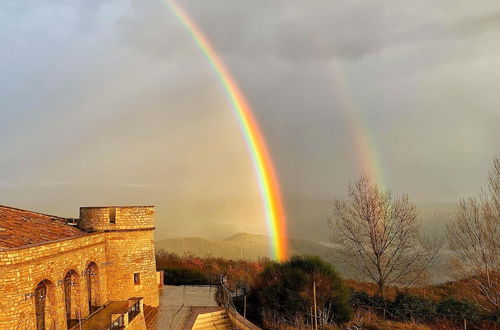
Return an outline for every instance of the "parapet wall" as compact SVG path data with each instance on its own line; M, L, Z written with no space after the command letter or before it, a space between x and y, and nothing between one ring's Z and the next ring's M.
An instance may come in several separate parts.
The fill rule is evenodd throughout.
M155 215L154 206L136 206L112 207L84 207L80 208L80 220L79 227L84 230L97 231L129 230L140 229L154 229L154 219Z

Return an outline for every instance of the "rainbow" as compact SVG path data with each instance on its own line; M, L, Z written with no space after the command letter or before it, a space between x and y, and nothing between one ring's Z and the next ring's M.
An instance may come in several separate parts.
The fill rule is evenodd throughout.
M342 68L331 62L328 68L332 71L332 82L336 85L332 89L337 101L345 111L348 119L353 142L357 155L358 168L361 174L368 176L372 183L384 189L388 189L388 182L386 174L382 165L382 161L379 156L376 140L371 131L359 108L354 102L354 98L349 96L350 95L348 87L347 75L343 72Z
M256 174L265 211L266 222L271 242L272 254L275 259L281 261L286 260L288 256L288 245L286 229L286 218L278 182L273 163L261 131L257 122L254 117L252 110L241 91L218 54L204 34L180 5L172 0L168 0L168 4L175 15L184 26L201 51L208 60L227 94L244 136Z

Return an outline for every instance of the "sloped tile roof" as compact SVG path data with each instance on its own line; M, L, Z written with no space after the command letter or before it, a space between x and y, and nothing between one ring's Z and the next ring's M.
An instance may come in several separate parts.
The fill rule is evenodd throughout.
M67 238L83 236L88 233L67 224L67 219L59 217L33 212L0 205L0 250L5 249L21 247L53 241Z

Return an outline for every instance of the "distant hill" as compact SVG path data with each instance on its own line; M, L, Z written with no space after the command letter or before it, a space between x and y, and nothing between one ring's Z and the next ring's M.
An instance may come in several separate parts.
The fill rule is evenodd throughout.
M200 237L215 240L223 240L231 235L244 232L266 235L266 221L260 211L256 215L251 212L251 201L243 200L237 200L211 199L188 208L193 208L192 214L178 213L158 213L156 236L157 241L182 237ZM329 244L329 237L328 218L332 212L332 199L318 199L285 197L284 202L286 210L288 236L318 243ZM446 225L454 216L457 205L456 203L440 203L418 202L417 207L419 218L422 222L424 231L434 233L443 233ZM237 205L239 210L232 212L228 212L228 205Z
M160 240L155 243L156 249L183 255L188 254L200 257L205 257L210 256L236 260L242 257L245 260L257 260L262 257L268 257L270 249L269 236L244 233L239 233L225 239L207 239L196 237L176 238ZM291 255L315 255L330 263L346 278L357 278L355 271L335 257L333 250L327 245L300 239L290 239L289 246ZM446 275L446 269L447 251L443 250L431 272L433 283L439 283L450 279Z
M202 257L210 256L231 259L239 259L242 257L246 260L256 260L261 257L268 257L270 253L270 249L269 238L264 235L259 235L244 233L238 233L226 239L217 240L213 239L206 239L194 237L166 239L155 242L156 250L164 249L164 251L173 252L180 255L187 254L191 254ZM321 244L299 239L290 239L290 253L293 255L316 255L334 264L336 263L331 250L328 246Z

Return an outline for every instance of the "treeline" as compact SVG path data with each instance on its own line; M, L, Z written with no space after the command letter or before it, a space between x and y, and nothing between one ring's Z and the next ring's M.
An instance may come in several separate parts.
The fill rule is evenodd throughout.
M165 284L170 285L219 285L219 275L224 274L227 279L231 289L235 290L238 287L251 285L259 273L263 271L265 266L272 261L267 258L262 258L257 261L235 260L231 260L213 257L198 257L188 254L182 256L162 250L158 250L156 256L157 270L165 270Z
M386 298L389 287L409 288L421 285L425 283L430 265L434 263L441 247L446 244L450 252L449 274L456 280L467 280L472 298L486 314L500 315L500 155L494 159L488 178L488 186L477 196L461 200L454 219L448 224L445 237L430 237L423 234L417 208L406 193L395 197L387 187L382 187L372 178L365 175L353 184L349 185L347 199L335 199L329 221L332 246L339 258L356 270L360 278L376 285L378 295Z
M398 292L393 299L384 298L378 295L370 295L365 292L351 290L351 303L353 308L374 313L383 319L401 322L407 322L423 324L434 325L433 328L437 328L440 323L442 329L443 325L447 323L449 329L454 327L461 328L466 324L482 329L495 328L495 323L500 322L500 315L485 313L478 304L470 300L460 300L454 297L443 297L439 299L430 299L430 298L405 292Z
M395 287L387 287L387 294L383 297L377 294L377 289L373 284L349 280L342 280L332 266L315 257L294 257L289 262L279 263L264 259L254 262L243 260L228 260L220 258L202 258L189 255L180 256L160 250L157 254L157 267L165 271L165 283L169 285L219 285L219 274L226 274L227 284L234 292L241 291L247 296L247 316L253 322L269 328L276 328L276 324L287 324L291 326L302 324L312 324L314 318L311 310L313 295L313 282L317 292L317 318L321 317L320 323L323 327L344 322L367 326L368 322L375 322L366 318L360 324L356 317L359 313L378 317L381 320L427 324L435 328L440 324L442 329L452 329L463 325L464 320L470 323L484 328L500 321L500 315L487 312L473 301L473 292L469 290L467 281L453 282L440 285L410 288L402 290ZM234 300L243 315L243 296Z
M347 322L357 327L368 328L371 324L361 320L357 313L375 315L386 321L432 323L432 328L447 329L443 324L451 324L452 328L458 322L476 322L476 328L494 328L500 320L500 158L496 157L488 178L488 188L476 197L462 200L454 220L447 226L447 237L426 238L422 234L416 206L407 195L393 196L390 191L381 188L366 175L349 187L347 200L336 199L333 204L333 212L329 220L333 246L337 255L357 270L361 278L375 287L375 293L358 289L368 283L342 280L333 267L316 257L294 257L282 263L262 259L255 262L186 256L182 257L164 252L157 254L158 268L166 270L166 284L217 284L219 274L224 274L230 289L249 298L248 312L253 321L269 329L299 328L319 324L323 329ZM423 287L429 265L433 263L440 248L446 242L452 253L452 270L457 280L440 286ZM391 328L385 324L377 328Z

